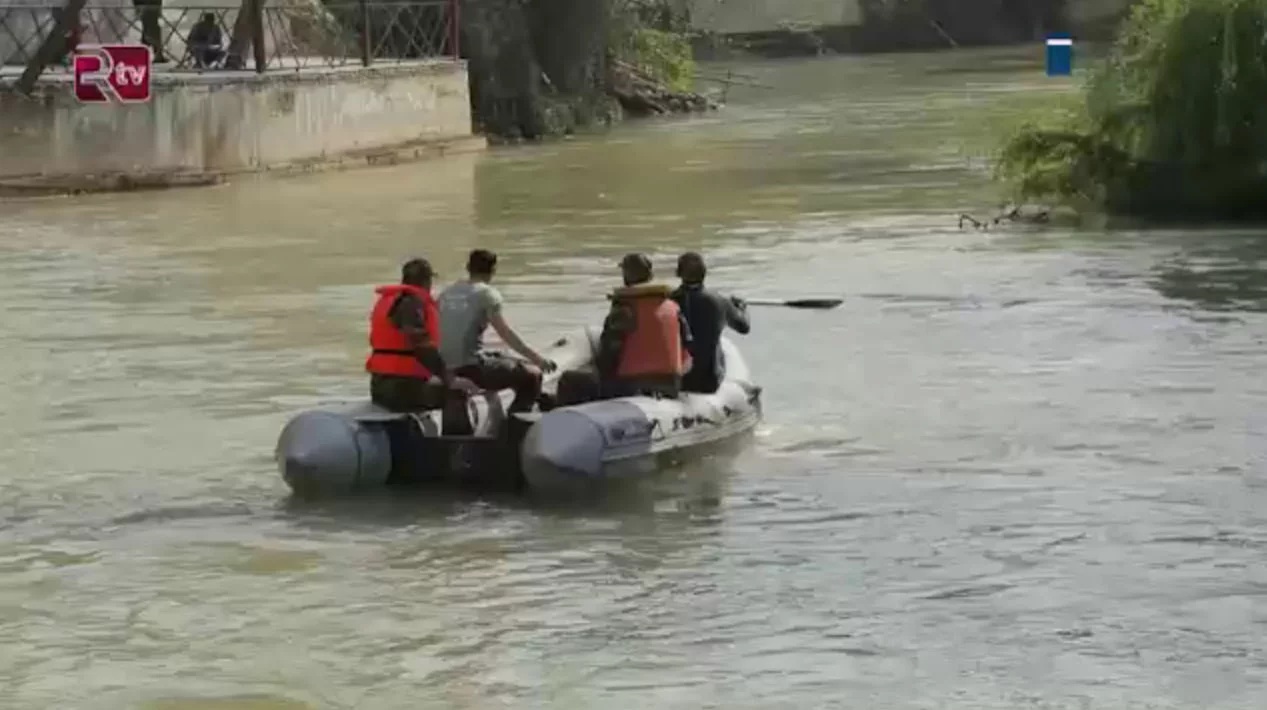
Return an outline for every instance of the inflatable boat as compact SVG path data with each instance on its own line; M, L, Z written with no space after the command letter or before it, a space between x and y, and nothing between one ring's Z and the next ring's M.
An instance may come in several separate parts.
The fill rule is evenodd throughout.
M282 430L274 455L282 477L295 493L303 495L347 493L359 488L433 483L524 484L536 491L582 488L644 476L752 432L761 418L761 389L753 383L746 363L732 341L722 339L727 378L714 394L685 393L676 398L628 397L557 408L548 412L506 416L513 392L485 392L467 400L474 435L446 436L441 410L396 414L367 401L344 407L303 412L291 419ZM599 333L593 328L561 338L544 354L556 362L560 369L546 378L543 389L553 394L563 370L591 367ZM518 469L469 465L472 453L498 446L519 446Z

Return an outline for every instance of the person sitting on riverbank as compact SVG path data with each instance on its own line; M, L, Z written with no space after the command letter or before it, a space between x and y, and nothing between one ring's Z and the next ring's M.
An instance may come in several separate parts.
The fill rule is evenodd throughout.
M188 34L188 46L197 68L208 68L213 67L221 61L225 55L223 48L223 35L214 13L204 12Z
M465 378L451 374L439 351L439 319L431 288L434 273L428 260L417 258L403 264L401 284L377 287L378 298L371 312L369 340L372 349L365 366L370 375L371 398L374 403L391 411L410 412L442 408L450 398L445 395L450 391L472 392L476 385Z
M686 392L715 393L724 379L725 364L720 344L722 334L727 326L744 336L750 332L750 322L744 301L735 297L727 298L704 286L706 267L703 257L697 252L685 252L678 258L676 274L681 280L680 286L674 290L671 297L679 306L692 334L692 342L687 346L695 366L684 375L682 386Z
M681 390L682 375L691 369L691 359L687 347L691 340L691 333L677 305L669 298L671 291L666 285L652 284L653 270L651 260L643 254L630 253L619 262L624 286L615 290L610 296L612 304L604 323L592 371L567 371L559 379L558 405L565 406L595 400L637 395L677 397Z
M505 319L502 311L503 297L490 283L496 273L497 257L492 251L476 249L469 253L467 265L468 277L449 286L438 297L441 353L457 374L470 380L485 390L514 389L515 398L509 409L510 413L528 412L533 408L541 394L543 372L551 372L557 367L525 343ZM490 325L510 348L527 359L528 363L503 353L483 350L483 334Z

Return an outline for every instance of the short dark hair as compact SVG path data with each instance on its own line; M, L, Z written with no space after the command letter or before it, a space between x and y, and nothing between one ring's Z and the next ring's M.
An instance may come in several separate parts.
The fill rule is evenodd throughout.
M629 276L631 283L644 283L653 279L653 264L649 257L641 253L629 253L624 256L619 263L622 273Z
M469 274L476 275L491 275L495 270L497 263L497 256L494 252L484 249L474 249L469 254L466 268Z
M434 270L428 260L423 258L414 258L405 263L402 267L401 272L401 279L402 283L409 284L426 283L430 281L435 274Z
M707 271L703 256L697 252L689 251L680 255L677 262L676 275L683 280L690 283L703 283Z

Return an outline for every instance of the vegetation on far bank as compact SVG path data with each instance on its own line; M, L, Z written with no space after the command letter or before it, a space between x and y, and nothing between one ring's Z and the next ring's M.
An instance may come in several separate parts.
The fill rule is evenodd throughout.
M647 77L662 84L671 91L688 92L692 90L695 67L687 20L665 0L613 0L611 23L609 27L609 56L611 61L630 66Z
M706 109L710 102L689 90L695 67L685 29L686 23L670 0L464 0L461 17L463 50L468 62L473 117L478 131L494 139L515 141L567 134L609 124L623 114L641 115Z
M995 164L996 176L1006 184L1016 201L1044 201L1114 213L1159 218L1267 218L1267 50L1267 0L1140 0L1122 29L1107 59L1093 69L1078 103L1020 128L1004 143Z
M607 93L617 101L626 114L637 116L703 111L716 107L709 99L692 91L696 68L686 15L667 0L613 0L612 17L608 30L608 66Z

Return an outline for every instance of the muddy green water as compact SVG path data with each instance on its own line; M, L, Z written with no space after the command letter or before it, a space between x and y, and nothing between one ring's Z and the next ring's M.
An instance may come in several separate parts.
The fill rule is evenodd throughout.
M705 118L626 126L606 136L389 169L156 194L0 204L0 707L101 710L399 708L1261 708L1267 695L1267 353L1267 232L1197 228L1171 231L957 230L958 211L988 212L994 199L979 152L1017 108L1055 90L1036 52L832 59L742 66L764 88L735 87L726 111ZM677 250L706 250L715 285L749 296L844 295L847 304L829 313L761 309L743 346L767 393L767 422L735 461L697 466L597 510L432 496L317 507L291 504L270 459L280 425L300 409L362 397L365 320L375 284L393 279L402 258L425 253L450 277L476 244L501 252L510 319L538 345L570 326L597 319L623 250L647 249L667 277Z

